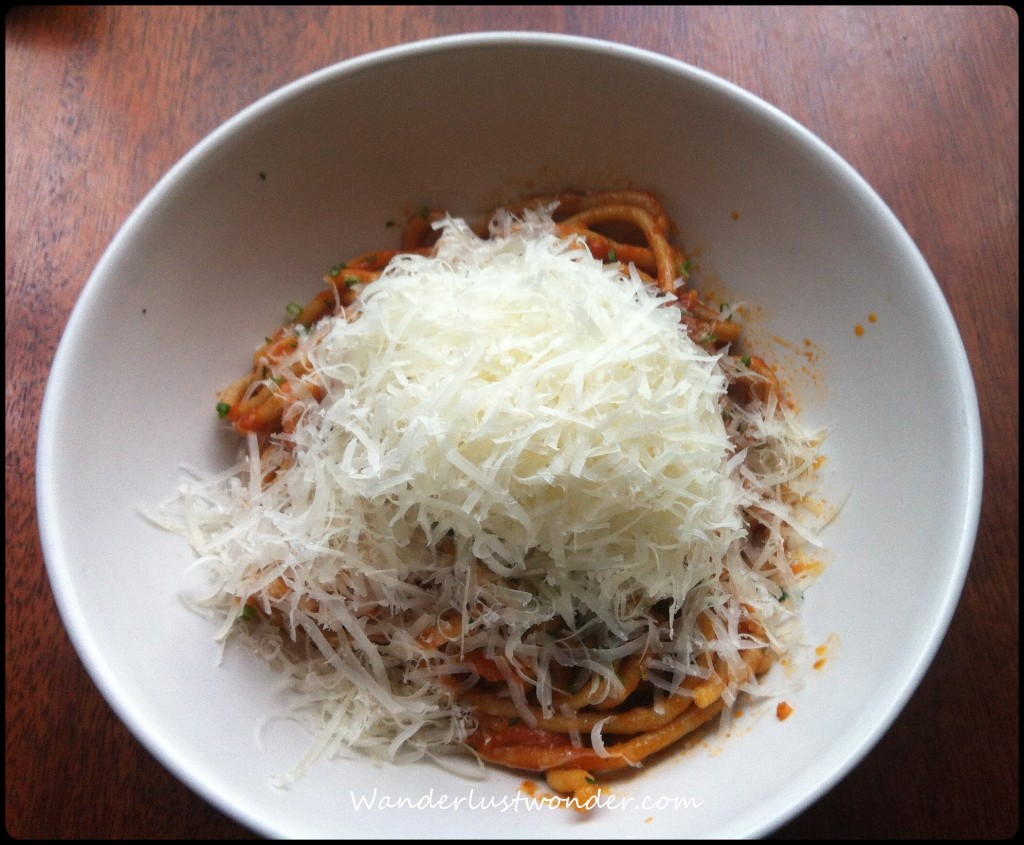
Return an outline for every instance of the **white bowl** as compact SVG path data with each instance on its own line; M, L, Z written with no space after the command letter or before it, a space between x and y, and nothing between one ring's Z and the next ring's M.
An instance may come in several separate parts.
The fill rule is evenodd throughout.
M76 306L54 363L43 411L38 454L38 510L49 575L67 628L92 677L122 719L166 766L205 798L261 834L285 837L446 836L754 836L786 822L840 779L879 739L915 689L946 631L969 564L979 514L982 453L976 398L964 350L939 286L903 228L869 186L822 142L774 108L721 79L668 58L618 45L562 36L497 33L437 39L353 59L299 80L253 105L204 140L160 181L108 248ZM317 763L306 777L284 791L271 784L306 749L307 737L289 723L264 722L282 709L272 674L259 660L234 649L219 667L210 626L182 606L177 595L191 555L182 539L151 527L137 512L167 499L185 464L205 469L225 467L234 446L212 416L215 392L243 372L255 343L279 322L284 303L313 296L324 269L344 257L395 242L386 222L426 203L470 214L525 191L626 184L663 193L687 244L697 249L702 278L763 309L751 329L785 365L805 364L803 338L813 341L814 377L797 384L809 422L828 422L826 493L846 505L824 537L834 559L805 601L808 638L831 648L826 667L787 699L795 713L783 723L768 708L739 720L731 735L665 759L615 788L623 804L590 818L513 803L523 777L495 769L482 781L467 781L426 764L392 768L355 760ZM375 794L419 806L358 808Z

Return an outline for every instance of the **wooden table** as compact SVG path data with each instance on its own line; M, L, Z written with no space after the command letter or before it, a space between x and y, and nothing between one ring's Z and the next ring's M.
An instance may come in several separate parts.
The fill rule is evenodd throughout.
M1006 837L1018 826L1018 51L1019 21L1010 8L564 7L90 8L18 7L6 17L6 822L8 833L25 838L252 837L251 833L201 799L170 775L121 724L87 676L62 626L45 575L35 514L33 471L40 404L53 355L69 314L93 267L125 218L168 168L218 124L263 95L316 69L371 50L432 36L482 30L541 30L604 38L668 54L731 80L791 114L847 159L881 195L906 226L937 276L961 330L977 383L986 449L984 502L975 554L960 606L938 657L903 714L868 757L834 789L778 833L795 837Z

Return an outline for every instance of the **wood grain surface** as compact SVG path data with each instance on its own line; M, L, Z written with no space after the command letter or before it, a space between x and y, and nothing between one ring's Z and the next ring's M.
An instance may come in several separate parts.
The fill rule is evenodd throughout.
M18 838L253 838L253 834L179 783L123 726L89 679L64 630L44 570L35 510L34 463L40 405L54 352L73 306L97 260L133 208L178 159L224 120L285 83L340 60L396 44L446 34L491 30L534 30L592 36L657 51L720 75L774 104L816 133L862 174L906 226L939 280L960 328L976 380L985 442L984 497L976 550L959 608L935 661L902 715L858 767L776 835L797 838L1007 837L1018 827L1018 525L1019 23L1009 7L645 7L629 6L67 7L25 6L6 13L6 511L6 827Z

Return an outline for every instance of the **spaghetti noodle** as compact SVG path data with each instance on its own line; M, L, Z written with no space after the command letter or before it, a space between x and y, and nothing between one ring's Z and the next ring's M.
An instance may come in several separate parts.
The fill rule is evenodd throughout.
M323 752L347 747L389 758L468 746L482 761L545 774L551 787L584 802L599 789L596 775L637 766L727 710L742 691L758 692L763 675L796 638L801 585L793 566L795 546L806 532L800 507L812 485L817 440L798 428L776 377L763 359L746 352L730 307L707 304L687 284L689 261L672 242L672 222L654 195L636 190L535 197L495 213L476 229L431 209L409 219L398 251L372 251L331 269L325 289L257 350L252 371L221 393L218 409L247 443L246 459L230 475L187 487L182 523L215 578L205 602L226 615L222 635L238 634L276 662L306 694L323 704ZM578 327L570 349L557 343L570 322ZM580 309L592 295L601 308Z

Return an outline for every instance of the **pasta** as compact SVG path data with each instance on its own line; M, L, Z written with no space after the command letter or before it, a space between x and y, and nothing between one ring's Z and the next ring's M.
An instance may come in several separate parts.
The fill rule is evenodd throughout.
M635 768L728 710L742 692L758 693L762 677L798 638L801 583L795 548L810 531L802 505L813 490L818 437L800 429L775 374L764 359L746 350L731 306L706 303L687 283L691 263L673 241L673 224L655 194L627 190L531 197L491 215L475 229L435 209L411 217L396 250L368 252L330 270L325 290L304 306L290 307L291 320L257 349L252 370L221 393L218 410L246 442L245 458L231 475L184 489L181 523L214 575L205 603L224 615L223 636L239 636L267 655L322 707L324 753L349 748L392 759L466 748L493 765L545 774L551 787L582 802L597 792L603 774ZM561 307L580 326L574 349L557 345L558 325L547 312ZM509 263L535 261L521 313ZM620 314L576 312L592 284ZM563 301L533 307L561 273L571 279ZM436 311L437 321L415 346L402 339ZM520 342L503 342L505 322L535 331ZM458 277L450 292L435 280ZM474 272L493 286L481 294ZM481 321L476 335L459 322ZM411 359L441 355L433 365Z

